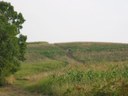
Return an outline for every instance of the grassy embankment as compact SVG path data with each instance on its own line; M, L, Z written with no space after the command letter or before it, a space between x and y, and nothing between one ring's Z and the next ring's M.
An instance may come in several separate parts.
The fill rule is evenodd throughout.
M29 43L26 56L27 60L21 65L21 69L14 75L15 81L13 84L15 86L21 87L21 88L38 96L39 94L51 96L128 96L128 46L127 44L123 44L101 43L64 43L58 44L38 43Z

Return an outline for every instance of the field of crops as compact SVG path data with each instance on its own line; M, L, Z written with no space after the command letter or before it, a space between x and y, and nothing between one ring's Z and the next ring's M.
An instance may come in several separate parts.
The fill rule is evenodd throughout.
M40 42L36 43L29 43L28 46L26 56L26 61L21 64L21 68L14 76L8 77L8 80L11 84L11 86L16 86L29 93L36 94L35 96L128 96L128 44L124 44L102 43L78 43L80 42L72 43L63 43L51 44ZM13 92L11 96L17 96L17 94ZM28 95L23 95L26 96L30 96Z

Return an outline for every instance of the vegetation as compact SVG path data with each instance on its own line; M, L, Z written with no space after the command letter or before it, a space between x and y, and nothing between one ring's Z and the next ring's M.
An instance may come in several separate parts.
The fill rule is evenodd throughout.
M9 83L12 80L11 84L20 88L26 92L30 93L30 95L23 94L23 96L33 96L32 93L35 96L45 95L52 96L128 96L128 91L127 93L128 87L128 53L127 55L128 50L128 46L127 44L123 44L101 43L73 43L53 44L49 44L45 42L44 43L39 42L37 43L31 43L27 44L27 48L26 61L21 65L21 69L17 72L15 74L11 80L12 77L7 78ZM70 56L67 50L70 49L71 51ZM18 95L14 92L12 96L16 96Z
M3 85L5 82L5 77L16 72L19 67L19 60L24 60L24 55L26 47L26 36L20 34L20 30L22 27L22 25L24 22L25 21L21 13L17 13L16 10L15 12L13 6L9 3L2 1L0 1L0 85Z
M0 1L0 85L3 85L7 80L8 86L0 87L0 96L58 96L128 96L128 44L101 43L82 43L78 42L74 43L64 43L50 44L46 42L34 42L26 44L27 37L19 33L21 28L22 30L22 25L25 21L21 13L16 12L11 4L6 2ZM25 61L26 62L21 62L21 67L19 67L20 61ZM27 48L27 52L25 52L26 46Z

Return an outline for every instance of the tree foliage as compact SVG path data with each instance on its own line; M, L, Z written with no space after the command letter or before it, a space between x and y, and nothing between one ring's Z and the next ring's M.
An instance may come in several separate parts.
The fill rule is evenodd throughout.
M17 13L14 9L14 7L9 3L2 1L0 1L0 85L4 84L5 82L5 77L16 72L19 68L20 62L21 59L23 61L25 59L24 57L26 46L26 40L28 38L20 33L20 29L22 29L22 25L24 22L25 21L21 13Z

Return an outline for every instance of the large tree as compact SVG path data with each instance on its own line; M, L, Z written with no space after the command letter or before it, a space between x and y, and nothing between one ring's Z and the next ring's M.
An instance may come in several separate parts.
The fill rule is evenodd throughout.
M19 69L20 61L22 61L24 60L24 56L26 47L26 40L28 38L20 33L20 29L22 29L22 25L24 22L25 21L21 13L17 13L14 9L14 7L9 3L2 1L0 1L0 85L3 85L5 82L5 77L16 72Z

